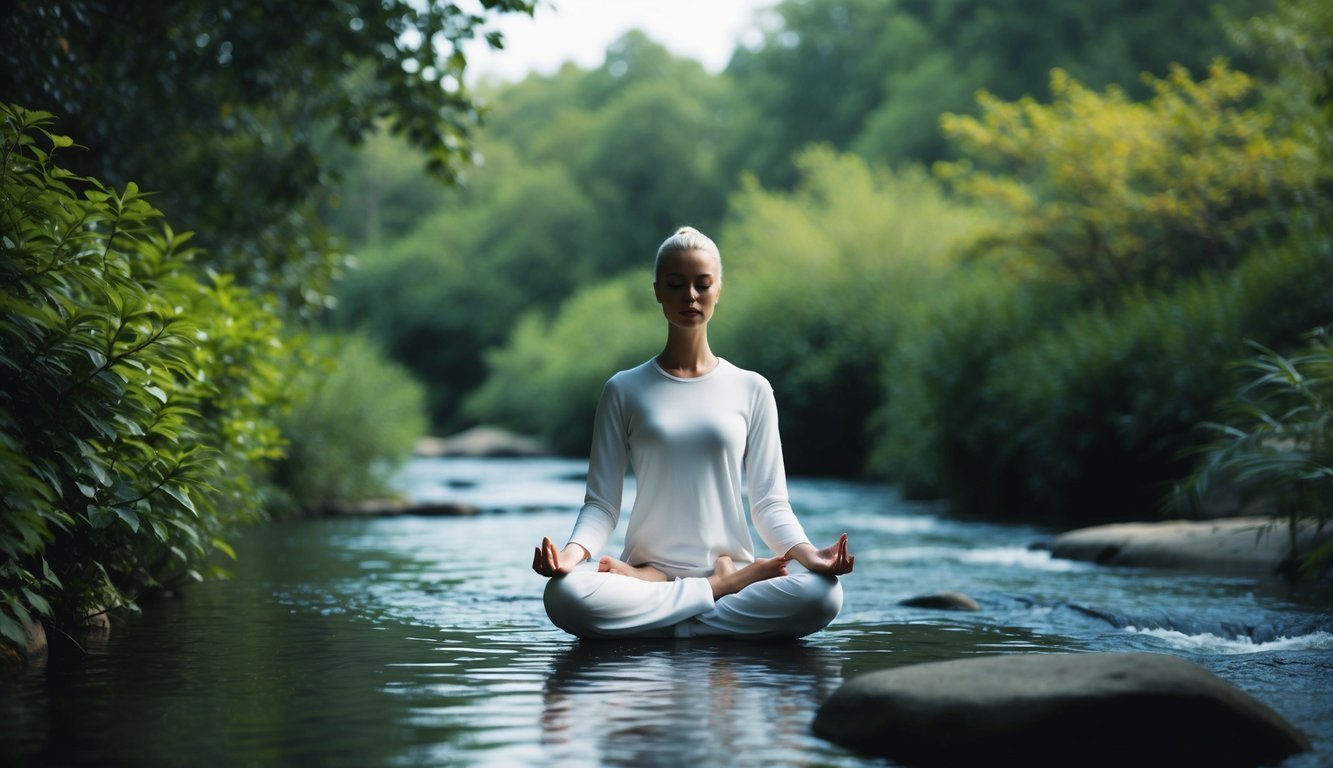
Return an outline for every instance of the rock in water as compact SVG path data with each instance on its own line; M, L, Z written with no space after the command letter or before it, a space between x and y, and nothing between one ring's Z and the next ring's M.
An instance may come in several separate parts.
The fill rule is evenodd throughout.
M1258 766L1311 749L1307 738L1273 710L1199 666L1176 657L1145 653L1091 653L1087 654L1032 654L986 657L912 665L856 677L842 685L820 709L813 725L817 735L856 750L911 764L1087 766L1163 765Z
M980 609L979 605L976 600L965 594L953 591L945 591L937 593L922 595L902 600L898 603L902 606L946 610L969 611L975 612Z
M1107 565L1166 568L1241 575L1273 575L1290 568L1292 556L1293 537L1299 553L1307 553L1333 539L1333 528L1320 528L1311 522L1298 527L1294 536L1285 523L1277 524L1266 518L1247 517L1210 521L1177 520L1148 523L1123 523L1095 526L1060 534L1051 544L1052 557L1096 562Z

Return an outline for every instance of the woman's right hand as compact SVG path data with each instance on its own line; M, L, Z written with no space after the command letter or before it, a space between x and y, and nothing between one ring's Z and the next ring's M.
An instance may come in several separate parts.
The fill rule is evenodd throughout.
M540 575L548 577L561 576L572 572L579 563L585 560L590 556L586 549L581 545L571 542L561 551L557 551L553 543L549 537L544 537L541 545L534 550L533 570Z

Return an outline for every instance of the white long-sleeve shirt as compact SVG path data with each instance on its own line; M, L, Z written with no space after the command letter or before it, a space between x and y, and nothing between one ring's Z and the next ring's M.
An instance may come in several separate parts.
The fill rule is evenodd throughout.
M713 370L695 379L668 375L653 359L635 368L617 373L606 383L596 412L586 496L570 538L596 556L606 544L619 519L627 460L633 466L637 490L621 559L633 565L650 565L673 577L710 575L717 557L728 554L739 566L754 561L753 547L742 499L742 475L747 483L751 517L761 538L778 555L808 540L789 504L773 390L764 377L720 360Z

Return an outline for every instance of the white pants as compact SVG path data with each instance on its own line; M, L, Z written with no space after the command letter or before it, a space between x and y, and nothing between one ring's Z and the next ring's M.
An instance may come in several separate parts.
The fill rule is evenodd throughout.
M585 639L721 636L757 639L799 638L824 628L837 616L842 604L842 587L836 578L804 572L761 581L714 601L710 584L702 577L679 578L668 582L650 582L631 577L584 568L562 577L550 579L545 589L544 604L551 621L566 632Z

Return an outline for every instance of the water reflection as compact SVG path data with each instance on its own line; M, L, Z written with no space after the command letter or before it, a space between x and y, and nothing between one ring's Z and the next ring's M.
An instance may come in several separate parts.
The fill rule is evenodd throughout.
M809 725L814 707L827 698L842 680L842 656L837 652L800 643L760 644L692 639L626 643L579 642L556 656L542 691L542 743L554 763L567 756L605 765L726 765L729 755L743 756L738 763L784 762L810 749Z

